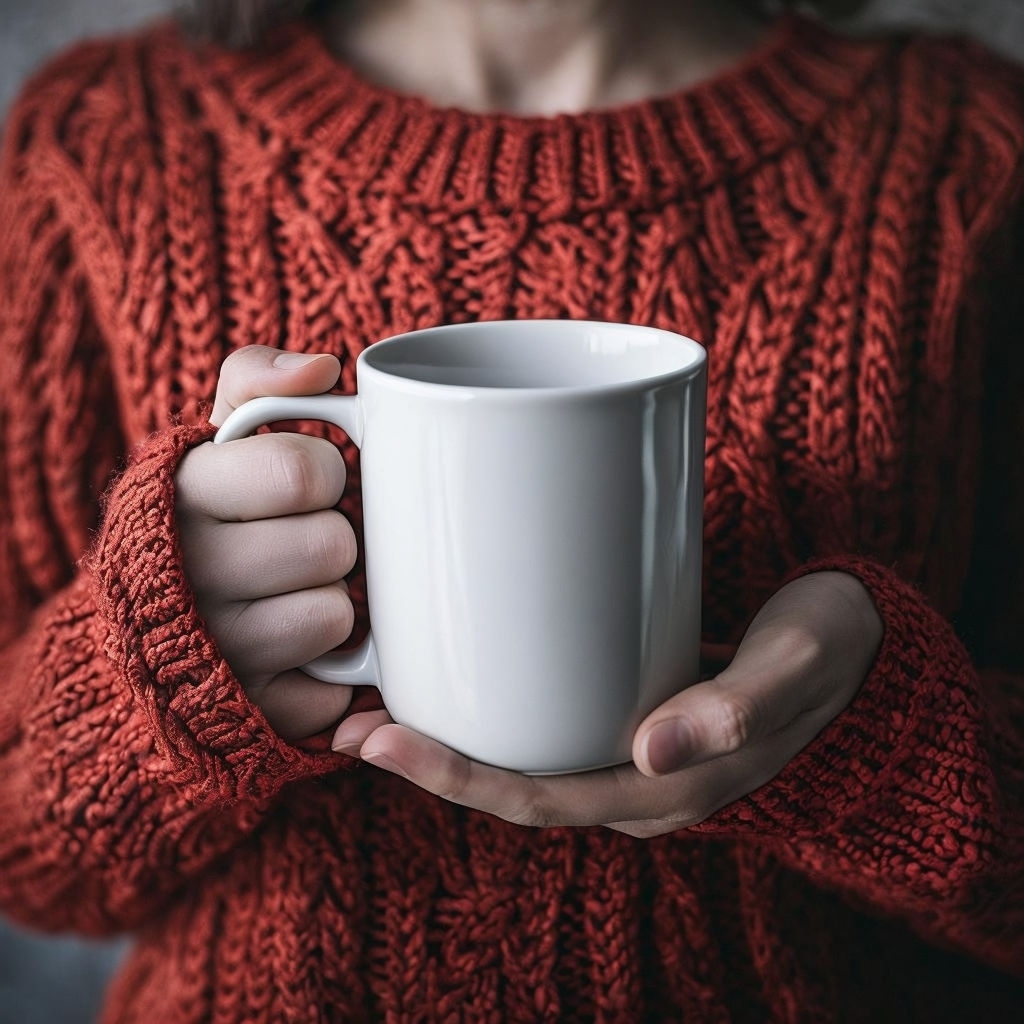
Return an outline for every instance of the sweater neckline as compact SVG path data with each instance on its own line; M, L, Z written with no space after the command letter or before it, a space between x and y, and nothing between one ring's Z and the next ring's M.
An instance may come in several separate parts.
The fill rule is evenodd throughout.
M614 205L627 207L646 206L741 175L806 136L810 129L857 92L890 43L838 35L809 19L791 15L782 17L756 49L736 65L676 93L601 110L549 116L486 113L435 105L423 98L374 83L335 56L312 24L300 22L278 31L261 51L215 52L210 67L245 121L254 122L271 149L299 154L303 165L337 169L339 185L350 193L403 196L403 202L451 212L492 207L527 210L552 217Z

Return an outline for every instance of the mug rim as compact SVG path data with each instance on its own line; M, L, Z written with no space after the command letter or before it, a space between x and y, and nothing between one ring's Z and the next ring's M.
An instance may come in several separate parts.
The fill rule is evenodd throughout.
M680 383L702 376L708 360L707 347L689 336L663 328L625 322L547 318L520 318L435 325L389 336L367 346L358 357L356 367L360 386L368 375L389 389L426 397L476 399L497 401L562 400L636 394L673 383ZM507 328L513 325L546 326L561 330L569 325L619 331L640 331L665 337L684 344L691 356L687 363L676 368L647 376L623 381L546 386L489 386L420 380L389 371L387 367L375 365L374 359L381 349L415 337L441 332L450 333L493 327Z

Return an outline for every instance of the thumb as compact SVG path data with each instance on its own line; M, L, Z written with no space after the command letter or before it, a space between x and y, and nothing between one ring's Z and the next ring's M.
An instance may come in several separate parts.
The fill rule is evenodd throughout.
M717 677L691 686L659 706L641 724L634 737L633 752L636 765L646 775L657 776L740 751L789 726L822 703L819 650L813 642L795 635L766 630L744 638L744 651Z
M327 391L336 384L340 374L340 361L329 353L311 354L284 351L264 346L249 346L232 352L222 364L213 411L210 417L211 425L220 426L232 411L252 398L267 396L299 396L319 394Z
M787 584L764 605L748 629L731 664L715 678L688 688L654 710L637 730L633 743L634 761L644 774L657 775L736 752L787 728L799 726L801 733L811 730L808 739L852 699L868 671L881 639L882 623L866 590L858 580L842 572L809 573Z

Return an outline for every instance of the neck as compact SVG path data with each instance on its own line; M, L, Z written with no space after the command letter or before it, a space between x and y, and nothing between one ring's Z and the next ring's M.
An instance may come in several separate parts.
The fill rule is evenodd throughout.
M478 111L544 115L610 107L674 92L714 75L743 58L760 40L764 27L727 2L711 0L349 0L326 24L329 45L358 71L378 84L424 97L433 103Z

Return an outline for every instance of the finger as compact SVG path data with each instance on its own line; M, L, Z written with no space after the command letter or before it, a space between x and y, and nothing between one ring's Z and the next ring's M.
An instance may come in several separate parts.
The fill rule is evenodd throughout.
M770 679L726 679L722 677L692 686L660 706L639 727L634 737L633 750L634 761L644 774L652 776L662 775L736 752L792 722L802 712L803 696L799 687L790 685L791 679L774 676Z
M538 827L605 825L638 838L647 838L696 825L724 806L768 783L832 718L830 710L820 708L801 717L798 723L729 755L658 778L647 778L632 765L562 776L527 776L475 762L420 734L394 724L379 726L364 741L358 755L368 762L403 777L443 799L525 826ZM369 720L349 730L344 722L338 731L346 739L356 739Z
M225 360L221 368L214 408L209 421L215 426L220 426L232 411L252 398L266 396L296 396L320 394L332 388L340 376L340 363L336 357L328 353L312 354L289 352L262 346L249 346L232 352Z
M659 706L643 721L634 736L633 753L636 765L647 775L659 775L739 751L750 744L779 731L828 699L827 668L823 663L823 651L813 632L795 626L786 628L766 628L748 633L735 659L717 678L693 685Z
M200 598L214 593L219 601L246 601L337 583L351 571L356 561L357 549L354 531L346 518L334 509L244 523L213 523L194 531L190 543L185 545L185 569L194 591Z
M292 741L314 735L335 723L345 713L352 699L352 687L318 681L298 669L276 675L269 683L252 693L271 727L285 740Z
M332 749L337 752L357 756L367 738L378 728L393 722L389 713L384 708L350 715L338 727L332 741Z
M237 604L220 606L211 614L208 626L217 638L221 652L239 678L262 684L283 671L301 666L343 643L351 633L354 621L353 607L345 587L329 585Z
M180 513L233 522L259 520L331 508L340 500L345 484L345 465L340 450L325 439L300 434L276 433L239 439L228 445L205 444L191 451L183 460L176 475L177 506Z
M556 776L529 776L476 762L427 737L398 725L388 724L376 729L364 742L359 754L364 760L409 779L418 786L450 802L489 813L519 825L538 827L598 825L631 817L645 818L662 817L669 813L677 796L678 783L646 778L629 765L586 773Z

